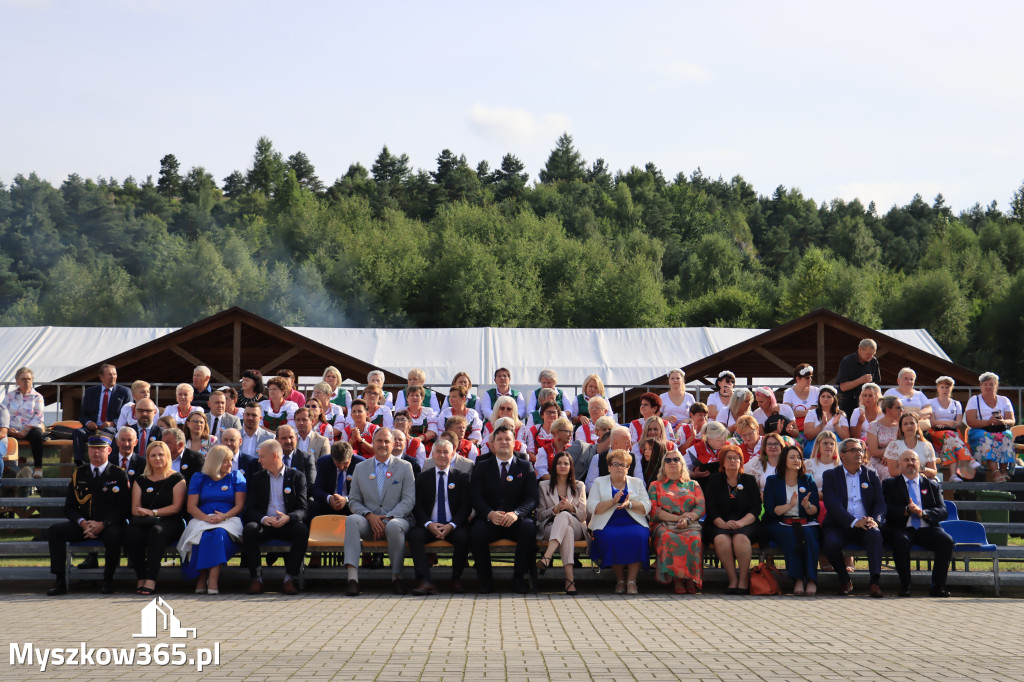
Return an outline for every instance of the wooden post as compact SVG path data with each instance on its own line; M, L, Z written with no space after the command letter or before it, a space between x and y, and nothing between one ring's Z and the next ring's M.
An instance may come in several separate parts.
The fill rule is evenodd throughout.
M241 378L241 360L240 356L241 352L241 320L235 320L233 324L233 343L232 366L232 381L238 383Z
M828 376L825 367L825 328L823 320L817 323L817 366L815 372L822 382L826 381Z

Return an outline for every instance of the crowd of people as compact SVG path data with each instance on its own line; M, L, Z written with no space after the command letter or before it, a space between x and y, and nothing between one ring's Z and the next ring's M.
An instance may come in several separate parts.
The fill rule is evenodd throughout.
M669 391L641 396L638 420L617 424L598 375L587 376L578 396L561 389L553 369L540 373L539 387L525 394L511 387L511 372L499 368L492 388L476 393L467 373L456 374L445 396L427 387L423 371L411 370L406 387L394 393L385 390L383 372L371 372L361 393L342 383L340 371L330 366L308 396L297 389L295 374L284 370L267 379L254 369L243 372L240 387L212 387L210 369L196 367L192 382L177 386L174 402L160 413L144 380L118 387L116 367L103 365L99 385L86 389L75 444L76 468L67 494L66 521L50 528L52 595L66 593L65 542L97 539L105 549L104 593L113 591L113 576L124 546L136 574L138 594L153 595L165 548L177 545L185 577L196 579L196 593L218 594L220 569L238 552L251 575L250 595L264 591L260 545L269 540L285 540L283 593L295 594L313 517L344 515L345 594L360 594L359 569L377 562L362 546L367 539L386 543L395 594L410 591L404 576L406 547L413 559L413 595L435 594L428 544L445 540L452 548L451 591L463 592L462 575L472 553L480 592L493 591L490 544L502 538L515 544L512 590L537 590L536 579L560 559L566 594L578 592L573 571L583 546L596 565L613 570L617 594L638 594L637 575L653 561L654 577L683 595L702 590L704 547L712 548L726 573L728 594L748 594L754 547L772 544L782 552L794 595L816 594L819 564L836 572L843 595L853 590L843 549L851 541L863 546L869 563L869 595L878 598L883 545L892 550L904 596L910 593L909 549L913 544L935 551L930 595L943 596L953 541L939 526L946 514L937 478L941 469L952 479L972 478L979 467L993 480L1005 480L1016 460L1010 429L1015 421L1012 404L998 393L998 377L989 371L979 377L981 391L964 407L950 398L954 380L940 376L935 399L915 390L913 369L900 370L897 387L882 394L875 343L868 338L840 364L837 387L813 384L814 369L801 363L781 401L769 387L739 388L732 372L721 372L706 403L687 393L682 370L669 371ZM36 474L40 470L42 398L32 387L31 369L18 370L18 389L3 399L0 428L31 442Z

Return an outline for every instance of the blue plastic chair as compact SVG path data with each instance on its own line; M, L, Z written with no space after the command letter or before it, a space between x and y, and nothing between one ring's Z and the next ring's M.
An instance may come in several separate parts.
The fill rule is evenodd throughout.
M993 552L997 551L997 546L988 542L984 525L977 522L962 520L947 520L940 522L940 526L953 538L955 543L954 550L961 550Z
M955 521L959 520L958 511L956 506L954 502L950 500L944 500L944 501L948 516L946 520Z

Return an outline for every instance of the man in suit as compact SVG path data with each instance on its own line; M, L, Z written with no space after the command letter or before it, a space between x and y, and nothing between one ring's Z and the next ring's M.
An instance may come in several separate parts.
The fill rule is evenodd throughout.
M136 420L135 428L137 444L135 450L136 454L143 458L150 442L162 439L162 429L154 424L157 417L157 409L155 403L147 398L138 400L135 406Z
M259 458L240 452L242 439L240 430L232 428L222 429L220 444L229 448L233 454L232 463L232 471L241 471L247 479L253 474L260 470Z
M267 441L260 446L259 455L261 468L247 480L247 493L242 544L243 564L249 567L251 578L248 594L255 595L264 591L259 555L260 543L272 539L288 541L291 545L285 560L285 575L281 592L291 595L298 593L295 583L301 569L309 539L309 528L306 523L308 504L305 476L299 470L284 466L281 445L276 441Z
M277 428L277 441L281 444L283 453L283 460L286 466L296 468L304 474L310 487L315 483L315 458L311 453L297 449L298 438L295 429L289 425L283 424Z
M186 488L189 484L192 476L201 470L205 459L203 455L185 447L185 435L180 429L165 429L160 437L170 450L172 457L172 468L183 475L186 481Z
M392 569L393 590L397 595L406 593L401 578L405 547L405 536L410 526L415 499L415 484L411 464L392 455L393 437L389 428L379 428L374 432L372 444L374 457L358 464L354 469L349 498L351 513L346 520L344 560L348 574L346 596L359 595L358 568L362 539L387 540Z
M122 408L126 404L132 402L131 391L126 387L117 385L117 368L107 362L100 366L99 375L101 385L88 387L84 393L79 418L83 426L73 432L73 445L75 463L82 466L86 459L86 440L98 431L102 431L113 438L116 430L116 423Z
M461 576L467 564L469 548L469 517L471 510L470 476L451 467L454 449L450 441L438 439L432 450L431 459L434 465L416 477L416 504L414 508L415 525L407 534L418 583L412 594L419 595L437 594L437 589L430 577L430 565L425 546L427 542L442 540L452 543L454 547L451 590L460 595L463 591Z
M293 419L297 438L296 448L312 455L314 461L321 457L330 453L330 447L326 437L313 430L313 423L307 408L296 409Z
M145 457L136 453L137 445L137 439L136 430L129 426L125 426L118 430L115 442L118 452L111 452L108 462L124 470L130 483L134 484L135 479L143 473L146 464Z
M453 451L449 467L456 471L459 471L471 475L475 465L474 461L455 453L455 449L461 441L458 435L450 431L445 431L437 436L437 441L444 440L452 445ZM434 463L431 457L427 457L423 467L423 472L434 468ZM484 456L480 456L477 461L483 460Z
M212 392L210 384L211 376L211 371L208 367L200 365L194 368L192 382L193 392L192 405L201 408L208 413L208 401Z
M208 421L210 425L210 433L219 439L224 429L231 428L241 430L242 426L241 421L236 415L227 413L226 409L227 401L225 395L221 390L211 392L208 402L209 412L208 417Z
M353 453L351 445L344 440L334 444L330 454L318 458L316 462L316 479L312 488L311 517L329 514L348 515L352 512L349 507L349 494L354 466L365 459Z
M242 442L240 452L253 458L258 458L258 447L265 441L274 439L274 433L262 427L262 409L257 403L245 407L243 414L243 427L241 431Z
M498 539L511 539L517 542L513 578L513 592L526 593L528 589L523 576L530 573L531 588L536 591L535 566L534 561L537 540L534 513L539 501L539 492L535 471L530 463L513 456L514 438L513 427L501 423L491 432L490 449L495 456L479 462L474 468L471 479L473 506L478 516L470 528L470 539L479 582L479 593L493 592L493 577L489 547L489 543Z
M882 540L881 528L886 510L881 484L876 473L862 464L864 446L862 440L850 438L843 441L839 447L842 466L827 471L823 474L822 495L827 511L823 526L824 539L822 545L823 552L839 576L840 594L849 595L853 588L843 556L843 547L852 541L866 548L869 565L870 586L869 591L871 597L881 599L884 595L879 584L881 568Z
M906 449L899 457L900 476L888 479L882 485L887 511L883 534L892 551L901 586L899 597L909 597L911 580L910 569L910 550L914 544L933 551L934 557L930 593L931 597L948 597L950 593L944 587L955 542L940 526L940 522L946 519L948 514L939 484L921 475L918 455L912 450Z
M616 426L594 446L594 451L591 455L585 481L585 486L588 494L594 482L598 477L608 475L607 454L612 450L622 449L629 451L631 447L631 437L628 427ZM640 462L642 458L636 458L633 476L642 479L642 475L638 476L636 472L643 470Z
M130 510L129 482L123 470L109 463L111 440L104 434L93 434L87 442L89 464L78 467L73 474L66 497L65 514L68 520L49 528L50 569L56 579L54 585L47 592L48 597L67 593L66 558L66 543L97 539L103 542L105 549L104 579L101 593L113 594L113 577L120 560L123 527Z

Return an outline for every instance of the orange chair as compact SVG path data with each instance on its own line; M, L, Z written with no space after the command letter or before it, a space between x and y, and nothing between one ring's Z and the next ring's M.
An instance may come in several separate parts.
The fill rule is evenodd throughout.
M311 549L319 547L344 547L346 516L329 514L314 517L311 522L308 546Z
M5 462L11 462L17 465L18 459L18 441L14 436L9 436L6 438L7 450L3 458Z

